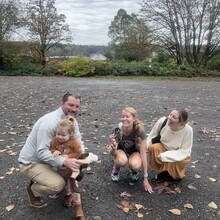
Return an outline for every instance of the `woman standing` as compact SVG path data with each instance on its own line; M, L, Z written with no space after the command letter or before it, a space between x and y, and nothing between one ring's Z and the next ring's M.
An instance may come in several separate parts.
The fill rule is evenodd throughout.
M111 148L110 153L114 158L114 164L113 169L111 175L111 179L116 182L119 181L120 176L119 175L120 167L125 167L127 164L131 172L131 179L136 182L139 178L139 172L142 166L144 174L144 178L143 183L145 190L151 193L153 192L152 188L148 181L147 161L146 154L146 135L142 124L138 117L136 110L131 107L127 107L122 110L121 119L121 123L115 128L113 133L108 137L110 138Z
M184 110L173 109L169 115L166 123L166 117L163 117L158 120L152 129L147 139L147 146L149 154L149 163L152 168L158 175L158 180L172 179L177 180L182 179L185 175L186 166L190 161L191 150L193 143L193 130L191 126L187 124L188 118L188 113Z

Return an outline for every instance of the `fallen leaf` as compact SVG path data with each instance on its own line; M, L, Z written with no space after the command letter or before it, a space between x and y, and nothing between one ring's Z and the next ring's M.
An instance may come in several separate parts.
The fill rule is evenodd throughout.
M200 179L202 177L200 175L196 174L195 173L195 177L196 179Z
M14 135L18 133L16 132L8 132L8 134Z
M193 206L189 203L188 203L184 205L184 207L189 209L193 209Z
M181 188L177 187L174 189L174 190L179 193L183 192L182 191Z
M100 220L103 219L99 216L94 216L93 219L96 220Z
M163 182L165 183L162 183L156 186L154 189L158 191L158 194L161 194L163 192L170 194L175 194L176 192L170 189L167 185L168 185L167 182Z
M131 197L132 197L132 195L126 192L122 192L120 195L120 197L124 197L122 198L127 199Z
M168 211L175 215L181 215L181 211L178 209L171 209Z
M217 209L218 208L216 204L213 202L212 202L208 204L208 207L215 209Z
M135 204L135 208L138 210L139 210L144 207L142 206L144 205L139 204Z
M190 184L188 186L189 189L193 190L197 190L197 188Z
M122 210L124 207L123 205L119 204L115 205L120 209Z
M123 200L121 203L122 206L125 207L129 207L130 206L130 202L126 200Z
M204 135L205 133L208 134L209 133L205 127L203 127L202 129L201 127L201 131Z
M129 208L128 207L124 207L122 210L126 213L130 212L129 211Z
M129 182L130 187L131 186L134 186L134 183L133 182Z
M137 215L138 218L143 218L144 216L144 215L138 212Z
M209 178L208 179L212 182L216 182L218 180L216 179L211 177Z
M189 121L188 124L191 125L197 125L197 122L192 120L193 121Z
M12 205L7 206L6 209L9 213L14 207L14 205L10 204Z
M10 151L6 152L11 156L16 156L17 154L17 152Z

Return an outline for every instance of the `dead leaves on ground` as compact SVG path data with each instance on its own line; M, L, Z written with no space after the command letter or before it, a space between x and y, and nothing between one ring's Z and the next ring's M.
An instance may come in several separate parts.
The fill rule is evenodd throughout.
M163 182L157 185L154 189L157 190L158 194L160 194L164 192L164 193L171 194L176 194L176 191L175 190L171 190L171 188L167 186L170 184L166 181L164 182Z
M216 128L212 128L208 129L209 128L203 127L201 128L200 132L204 134L209 134L209 139L210 137L213 141L220 142L220 127L219 124Z
M172 194L181 193L182 191L182 189L178 186L174 186L174 187L172 190L169 186L169 182L165 182L167 181L164 182L159 184L154 188L157 192L159 194L163 193ZM178 216L182 214L181 210L177 208L174 208L167 210L174 215L176 215ZM209 208L216 209L218 208L216 204L214 202L210 202L208 205ZM187 203L182 206L187 209L192 209L194 208L192 204L188 203ZM188 189L193 190L197 190L197 188L191 184L190 183L187 187ZM213 178L209 178L209 180L213 182L217 181L217 180ZM202 178L200 177L196 176L198 177L196 178Z
M6 153L10 156L16 156L17 155L17 151L16 153L13 149L16 145L17 147L17 143L13 143L15 144L12 144L12 146L7 146L3 149L0 150L0 153Z
M15 171L19 171L19 169L14 167L11 167L11 169L10 167L6 173L6 175L10 175L14 173ZM5 177L6 176L0 176L0 180L3 180Z
M138 203L131 202L130 199L130 198L134 197L132 195L126 192L122 192L120 195L120 196L122 199L122 201L118 204L117 205L118 208L127 214L131 211L134 211L138 219L139 218L143 218L144 216L143 212L147 210L142 204Z
M141 219L142 218L146 217L145 215L149 213L144 213L145 212L153 210L151 208L147 208L143 205L139 203L131 202L130 199L134 196L127 192L123 192L119 195L122 199L122 200L118 205L117 203L117 207L125 213L128 214L132 211L135 212L137 218ZM173 208L168 210L171 214L179 216L182 215L183 209L181 212L181 209L177 208ZM183 205L183 208L187 209L192 210L194 209L193 205L189 203L187 203ZM217 209L218 207L212 200L207 206L212 209ZM166 190L160 191L160 193L165 192L167 190L166 187L170 189L166 183L163 188L163 189L165 188ZM177 187L173 190L172 191L176 193L177 192L182 190ZM160 189L162 188L162 184L157 185L159 186L158 189ZM171 191L169 190L168 190L169 192Z
M175 208L168 210L168 211L175 215L181 215L182 214L181 210L177 208ZM213 201L209 203L208 206L209 208L213 209L217 209L218 207ZM184 203L184 208L191 209L193 209L193 205L192 205L189 203L185 204Z

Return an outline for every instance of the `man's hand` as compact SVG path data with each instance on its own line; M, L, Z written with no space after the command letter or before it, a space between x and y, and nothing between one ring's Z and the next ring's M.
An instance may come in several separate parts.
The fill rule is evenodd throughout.
M68 167L69 168L73 171L77 172L79 170L81 163L80 161L74 158L66 158L64 161L64 166Z

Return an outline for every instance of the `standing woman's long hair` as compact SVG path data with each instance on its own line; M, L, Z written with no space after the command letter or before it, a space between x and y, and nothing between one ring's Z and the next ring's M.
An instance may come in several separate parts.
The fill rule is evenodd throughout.
M128 112L132 114L135 119L133 126L134 131L135 135L135 142L136 146L138 144L142 141L141 138L137 138L140 136L141 131L144 131L144 127L142 122L138 119L138 114L136 110L134 108L130 107L125 107L123 110Z

